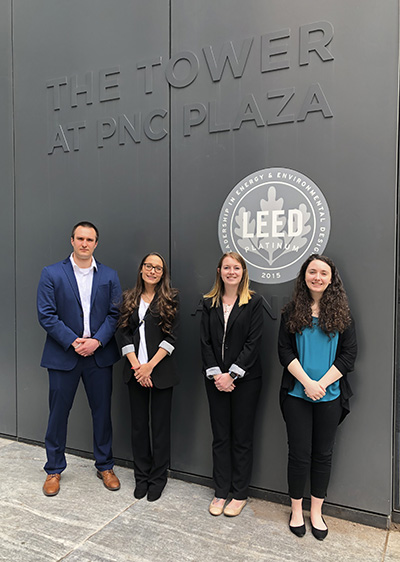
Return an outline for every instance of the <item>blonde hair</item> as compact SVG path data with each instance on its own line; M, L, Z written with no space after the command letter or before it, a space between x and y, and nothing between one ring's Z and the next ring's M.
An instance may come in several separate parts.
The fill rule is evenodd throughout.
M203 296L206 298L211 298L212 302L211 307L220 306L221 300L224 293L224 284L221 278L221 269L223 261L227 256L235 260L241 265L243 272L242 278L238 287L239 306L241 306L248 303L254 293L249 287L249 277L247 267L245 262L241 255L235 252L228 252L223 254L218 263L215 281L213 286L209 292Z

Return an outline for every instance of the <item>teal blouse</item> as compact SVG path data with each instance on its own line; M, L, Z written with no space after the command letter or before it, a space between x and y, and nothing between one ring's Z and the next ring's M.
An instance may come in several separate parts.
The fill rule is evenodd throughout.
M318 381L327 372L334 362L336 354L339 334L337 332L329 337L328 335L324 333L318 325L318 318L313 317L312 323L312 327L305 328L301 334L296 333L296 343L299 356L299 361L305 371L311 379ZM339 379L327 387L325 396L317 401L312 400L306 396L303 385L297 379L293 389L287 394L301 398L311 402L321 402L332 401L340 396Z

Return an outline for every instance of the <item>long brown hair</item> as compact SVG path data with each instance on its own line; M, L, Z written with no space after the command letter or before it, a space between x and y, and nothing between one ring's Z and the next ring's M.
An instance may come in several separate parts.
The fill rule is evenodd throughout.
M296 279L292 300L284 307L283 312L288 313L287 326L290 333L301 333L304 328L312 326L312 312L311 308L313 300L305 281L305 273L310 263L315 260L319 260L327 264L331 269L332 278L330 283L325 290L319 303L319 312L318 325L328 336L336 332L342 333L349 325L351 321L351 316L346 293L338 271L333 261L324 255L312 254L303 264Z
M155 289L155 296L149 307L150 314L159 314L161 319L160 324L163 332L167 333L171 333L173 323L177 309L177 302L176 298L178 291L171 287L170 277L167 264L164 258L158 252L150 252L144 256L140 263L138 270L136 283L133 288L124 291L119 322L119 327L127 327L129 318L135 309L139 308L141 296L145 287L141 272L145 261L151 256L157 256L162 261L163 267L163 274Z
M203 297L212 299L212 306L220 306L221 300L224 293L224 284L221 278L221 269L223 261L227 256L239 262L242 268L243 272L242 278L238 287L239 306L241 306L248 303L254 293L249 287L249 277L247 267L245 262L241 255L235 252L227 252L222 255L217 266L216 277L212 289Z

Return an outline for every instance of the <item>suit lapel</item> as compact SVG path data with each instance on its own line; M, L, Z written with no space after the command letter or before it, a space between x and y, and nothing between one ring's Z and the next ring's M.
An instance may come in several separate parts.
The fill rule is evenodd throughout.
M221 301L220 305L215 308L216 310L217 316L222 325L223 328L224 326L224 320L223 309L223 305Z
M94 269L93 274L93 278L91 294L91 310L93 305L93 304L100 282L101 277L103 272L102 267L100 263L96 261L97 269L98 270Z
M79 291L75 276L72 265L70 261L70 258L67 258L62 264L63 269L70 284L71 288L77 299L81 307L81 302L80 298Z
M226 333L228 333L230 330L232 326L238 317L242 312L244 308L243 306L239 308L239 298L237 298L232 309L228 319L228 321Z

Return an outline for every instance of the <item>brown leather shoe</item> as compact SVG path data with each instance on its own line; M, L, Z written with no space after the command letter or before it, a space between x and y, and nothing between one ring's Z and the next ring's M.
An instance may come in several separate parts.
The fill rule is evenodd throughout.
M120 489L120 482L113 470L114 469L108 469L110 470L101 471L97 471L97 474L98 478L102 479L104 485L108 490L112 491L116 491Z
M55 474L48 474L44 484L43 487L43 491L44 495L49 496L53 496L57 495L60 489L60 484L61 474L57 473Z

